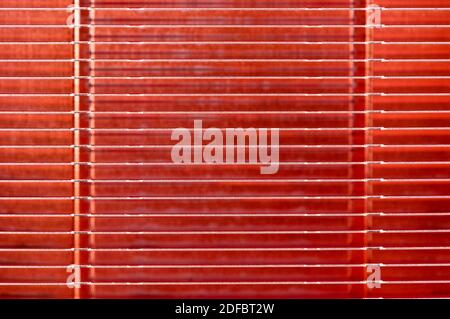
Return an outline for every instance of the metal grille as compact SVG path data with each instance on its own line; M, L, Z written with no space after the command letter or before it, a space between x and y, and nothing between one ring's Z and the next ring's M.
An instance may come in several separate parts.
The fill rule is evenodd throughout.
M277 298L450 297L450 147L449 4L443 0L280 0L130 1L108 0L2 0L0 10L0 297L89 298ZM201 120L204 128L279 128L279 169L275 175L261 175L259 163L173 163L171 156L173 130L184 127L195 134L194 123ZM380 271L374 287L370 282L373 269Z

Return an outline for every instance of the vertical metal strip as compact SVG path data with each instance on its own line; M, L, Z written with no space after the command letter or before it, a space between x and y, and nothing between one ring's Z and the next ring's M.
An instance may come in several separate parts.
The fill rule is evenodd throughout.
M371 93L373 92L373 81L372 77L373 73L373 65L372 56L373 46L371 42L373 38L373 27L370 20L372 0L365 0L365 19L366 23L365 30L365 65L364 69L365 73L365 109L365 127L373 127L371 115L373 100ZM367 231L373 227L373 217L369 214L373 212L373 205L371 196L373 193L371 179L373 175L373 169L372 164L367 163L373 161L373 153L371 149L366 146L364 157L366 162L364 166L364 172L366 180L365 185L366 206L365 229ZM366 130L364 138L366 145L373 145L372 131ZM372 233L365 233L365 244L367 248L372 241ZM365 259L366 264L370 261L372 264L372 251L366 250ZM364 297L368 297L368 288L366 284Z
M73 153L74 182L73 189L73 197L74 199L73 208L74 252L74 271L77 272L76 268L81 265L81 254L80 250L81 246L81 237L80 233L81 229L80 206L80 197L81 193L80 184L81 171L80 164L81 159L80 148L80 27L81 23L80 0L74 0L73 15L73 24L74 22L73 33L74 44L73 51L74 63L73 67L74 85L73 89L74 95L73 108L74 112L73 125L74 128L73 137L74 148ZM75 284L74 291L74 299L80 299L81 295L81 289Z
M356 48L354 43L355 41L355 33L356 31L354 25L357 24L355 8L355 1L349 1L349 15L348 36L349 42L348 47L349 53L349 57L347 66L349 71L348 74L348 93L350 96L348 103L348 112L354 112L356 103L354 93L356 93L354 76L356 75L355 69L356 67L355 62L356 56L355 52ZM354 138L352 130L355 126L354 114L348 117L348 144L350 145L347 159L350 163L354 162L354 156L353 152ZM354 180L355 176L355 164L349 164L347 167L347 178L350 180ZM352 212L358 206L354 204L354 200L347 200L347 211ZM355 195L355 182L348 182L348 194ZM359 220L347 223L348 227L352 229L359 227ZM360 294L357 288L353 294L358 295Z
M356 57L355 52L356 48L354 43L355 35L355 29L354 25L357 23L355 13L355 5L354 0L349 2L349 9L350 9L348 13L350 17L349 21L348 30L348 34L349 42L348 46L349 53L349 57L347 66L349 71L348 74L348 94L350 94L348 105L348 111L352 113L355 109L355 103L356 105L354 94L356 91L354 87L355 83L354 84L355 68L356 67L355 62ZM353 116L348 116L348 120L349 136L348 143L350 146L347 158L349 162L354 162L353 149L352 145L354 144L353 137L352 129L354 128L354 120ZM347 169L347 179L354 179L354 168L353 164L350 164ZM349 181L348 186L348 192L353 195L354 192L354 183ZM354 207L354 204L352 200L349 200L347 204L348 210L352 211Z
M359 180L363 182L351 183L353 187L351 194L353 196L362 196L362 200L350 200L351 211L356 210L364 215L353 227L363 230L364 232L361 244L365 249L362 250L359 259L361 264L367 265L368 261L368 233L369 228L368 211L368 200L367 149L367 99L367 81L369 81L366 64L367 60L367 26L362 27L355 27L364 24L367 20L367 16L368 0L352 0L350 8L352 25L351 29L351 54L350 59L351 77L349 81L350 85L349 91L352 96L351 101L350 110L357 113L353 114L350 127L357 130L353 130L351 134L351 145L356 148L351 148L350 161L358 164L352 166L350 179ZM367 285L364 285L354 293L360 298L367 296ZM360 276L364 282L367 278L367 266L362 268ZM356 45L355 42L360 43L362 38L365 42L361 45ZM355 61L365 60L364 64ZM356 75L359 79L354 79Z
M89 91L89 126L90 130L89 139L89 162L94 164L96 160L95 151L92 147L96 145L94 129L95 129L95 61L96 57L95 52L95 0L91 0L89 11ZM96 177L94 165L90 165L90 177L89 194L90 198L89 205L90 209L89 226L90 235L89 236L89 245L91 248L95 248L95 235L91 233L95 231L95 222L96 204L94 199L96 195L95 182ZM89 265L95 265L95 251L91 251L89 255ZM95 268L91 267L89 273L90 281L95 282ZM95 285L90 285L90 295L91 297L95 296Z

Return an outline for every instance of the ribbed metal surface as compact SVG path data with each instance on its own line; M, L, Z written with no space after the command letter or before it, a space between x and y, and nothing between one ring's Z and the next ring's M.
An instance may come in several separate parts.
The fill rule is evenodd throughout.
M450 88L449 5L444 0L402 0L256 1L119 1L69 0L23 1L3 0L0 6L0 258L0 297L91 298L221 298L285 298L450 297ZM275 175L260 175L260 164L175 164L171 160L172 130L181 127L193 130L195 120L202 120L203 128L278 128L280 132L280 169ZM81 268L79 288L67 288L69 264ZM368 287L369 268L381 267L381 288ZM369 25L374 4L382 25Z

